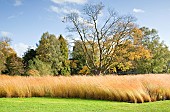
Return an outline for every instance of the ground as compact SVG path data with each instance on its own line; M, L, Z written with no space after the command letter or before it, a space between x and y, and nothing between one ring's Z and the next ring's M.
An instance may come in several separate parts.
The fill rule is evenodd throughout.
M75 99L55 98L0 98L0 112L170 112L170 101L161 101L146 103L140 104L121 102L106 101L94 100L89 100Z

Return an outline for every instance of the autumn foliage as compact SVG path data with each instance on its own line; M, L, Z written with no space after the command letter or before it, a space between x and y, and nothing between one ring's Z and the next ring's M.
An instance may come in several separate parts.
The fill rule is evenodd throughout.
M151 75L139 75L135 76L131 75L125 76L76 76L66 77L62 76L56 77L49 76L39 77L29 77L13 76L9 76L1 75L0 78L0 97L54 97L73 98L94 99L109 100L113 101L136 102L140 103L144 102L148 102L160 100L166 100L170 99L170 82L166 79L170 79L170 75L166 75L162 74L158 75L153 74Z

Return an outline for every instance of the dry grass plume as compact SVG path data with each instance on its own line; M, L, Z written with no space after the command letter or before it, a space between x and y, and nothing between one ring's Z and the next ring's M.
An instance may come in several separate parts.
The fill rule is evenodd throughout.
M162 100L169 100L170 98L170 81L167 79L170 79L170 75L160 74L151 74L149 75L138 75L132 76L134 75L122 76L110 76L112 75L104 76L74 76L66 77L62 76L56 77L49 76L41 77L28 77L14 76L10 76L0 75L0 97L55 97L72 98L95 99L107 100L116 101L132 102L139 103L155 101Z

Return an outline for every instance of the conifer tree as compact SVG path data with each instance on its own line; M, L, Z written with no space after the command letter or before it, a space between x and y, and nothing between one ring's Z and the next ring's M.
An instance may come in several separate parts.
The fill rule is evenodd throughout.
M60 50L62 57L60 61L62 62L62 67L60 71L60 74L63 75L69 75L70 73L70 69L68 57L68 50L69 52L68 47L67 41L62 37L64 36L60 35L58 39L60 43Z
M47 63L51 65L51 70L52 68L53 75L58 75L60 70L62 69L62 62L60 61L62 58L61 52L60 49L60 43L58 39L57 39L55 35L50 34L47 32L43 34L40 41L39 40L39 44L36 50L37 54L37 58L43 62Z

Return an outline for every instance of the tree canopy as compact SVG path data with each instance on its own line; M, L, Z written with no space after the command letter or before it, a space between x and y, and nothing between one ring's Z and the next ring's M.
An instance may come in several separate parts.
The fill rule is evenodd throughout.
M108 15L104 16L106 18L102 19L100 15L103 10L104 6L100 3L101 4L94 4L96 5L88 4L85 6L83 11L83 15L79 15L78 13L74 12L66 16L67 21L72 23L72 26L68 28L70 32L76 32L78 35L79 39L81 42L80 47L83 54L86 65L90 71L94 74L98 74L105 73L110 69L115 69L115 67L117 67L123 70L125 70L131 68L126 66L132 66L132 63L126 59L130 56L132 57L132 53L135 57L133 58L139 58L144 57L141 53L139 54L135 52L141 49L147 52L148 53L144 47L142 47L142 45L140 41L142 37L142 35L140 35L140 31L135 23L135 18L129 15L124 15L122 16L118 15L118 13L113 10L108 10ZM141 56L136 56L136 55L140 55Z
M1 56L0 63L0 75L3 71L4 72L7 70L6 65L6 59L12 55L16 54L16 52L11 48L9 43L10 43L11 40L9 39L11 38L3 37L1 38L0 39L0 58Z
M54 35L47 32L43 34L39 43L37 46L36 50L31 52L32 51L27 52L27 53L24 58L25 60L26 58L26 63L29 59L29 71L36 71L36 74L43 75L69 75L70 73L70 68L68 58L68 48L67 41L66 41L61 34L58 38Z
M137 72L140 73L168 73L169 71L170 54L170 52L167 46L167 45L164 44L164 42L161 42L158 33L155 29L150 29L146 27L141 27L143 28L140 28L143 33L144 37L142 40L142 42L143 46L149 50L151 55L151 58L145 59L141 59L137 61L138 65L137 63Z

